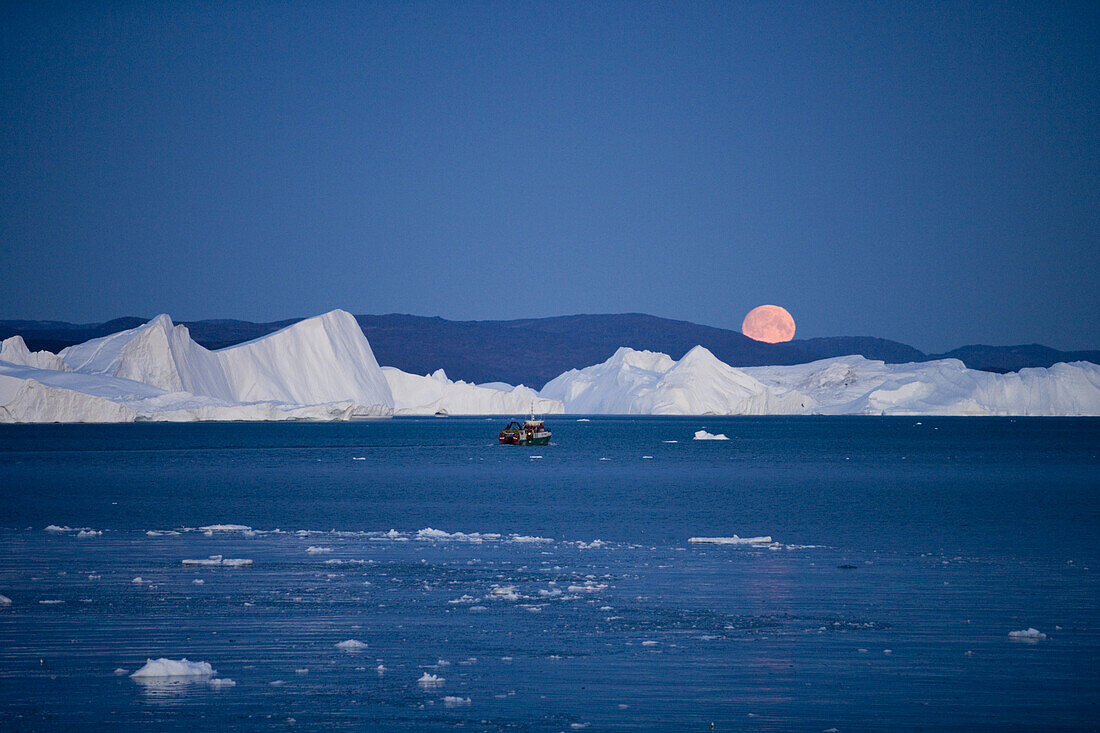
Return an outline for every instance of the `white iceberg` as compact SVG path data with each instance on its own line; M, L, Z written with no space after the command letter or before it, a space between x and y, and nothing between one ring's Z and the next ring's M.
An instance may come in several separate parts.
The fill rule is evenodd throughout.
M665 354L621 348L607 361L581 370L570 370L546 384L539 396L562 401L566 413L704 415L807 414L1070 416L1100 415L1100 366L1088 362L1060 363L1048 368L1023 369L1016 373L998 374L968 369L956 359L891 365L857 356L845 356L798 365L737 368L724 364L703 347L694 347L678 363Z
M44 351L30 357L22 341L5 340L4 359L0 360L0 422L128 422L138 420L181 421L206 420L344 420L354 417L387 416L393 413L393 399L387 383L357 322L349 313L339 310L304 320L256 340L212 352L192 341L186 326L175 326L166 314L141 326L64 349L54 360Z
M770 545L773 541L771 536L765 536L749 537L743 538L736 535L726 537L692 537L688 539L688 543L697 544L741 545Z
M185 658L174 660L165 658L148 659L145 665L130 675L131 678L167 678L190 677L211 677L217 673L208 662L192 662Z
M432 688L441 686L446 682L445 678L426 672L416 681L420 686L426 688Z
M358 640L353 639L350 639L340 642L335 645L338 649L345 651L359 651L367 648L367 644Z
M694 435L694 440L728 441L730 439L723 433L715 434L710 433L705 430L697 430Z
M561 414L565 408L559 401L540 397L536 391L522 385L515 387L501 383L479 385L450 380L442 368L427 376L410 374L392 367L383 367L382 371L393 395L395 415L512 415L532 411L538 414Z
M1013 639L1029 641L1036 641L1046 639L1047 635L1032 627L1029 627L1028 629L1009 632L1008 636Z

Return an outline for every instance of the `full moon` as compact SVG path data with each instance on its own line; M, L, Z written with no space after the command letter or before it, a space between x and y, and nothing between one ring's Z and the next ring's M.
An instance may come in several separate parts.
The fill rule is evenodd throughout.
M779 306L773 305L762 305L753 309L745 316L742 326L742 333L755 340L768 343L775 343L791 341L795 333L795 323L793 318L787 310Z

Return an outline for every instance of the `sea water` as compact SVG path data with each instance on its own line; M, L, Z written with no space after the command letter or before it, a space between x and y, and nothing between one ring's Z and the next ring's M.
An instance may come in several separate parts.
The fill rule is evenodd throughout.
M1100 420L1086 419L880 418L557 418L547 420L555 436L548 447L497 446L498 418L400 419L340 424L181 424L0 426L0 593L12 602L0 607L0 730L140 729L679 730L963 730L1096 729L1100 696ZM214 674L195 677L130 678L149 658L209 663ZM693 440L700 429L729 440ZM1034 627L1043 637L1009 636Z

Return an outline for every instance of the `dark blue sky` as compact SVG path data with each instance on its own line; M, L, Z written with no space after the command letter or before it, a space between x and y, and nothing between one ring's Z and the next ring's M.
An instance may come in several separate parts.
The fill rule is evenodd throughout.
M34 2L0 6L0 317L85 321L168 312L177 320L222 317L266 321L342 308L358 313L406 312L457 319L513 318L579 313L643 312L737 329L747 310L764 302L787 306L799 324L798 336L876 335L935 351L969 343L1043 343L1062 348L1100 348L1100 52L1100 3L757 3L90 3L74 6Z

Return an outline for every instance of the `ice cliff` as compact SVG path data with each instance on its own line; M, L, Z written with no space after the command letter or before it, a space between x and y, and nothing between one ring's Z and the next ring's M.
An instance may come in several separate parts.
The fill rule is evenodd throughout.
M607 362L562 374L543 387L540 396L563 401L567 413L605 414L726 415L781 414L1010 415L1100 415L1100 366L1086 362L1056 364L1048 369L1024 369L1017 373L997 374L967 369L961 362L953 359L890 366L858 356L839 357L795 366L736 368L726 365L702 347L695 347L677 362L664 354L621 348Z

